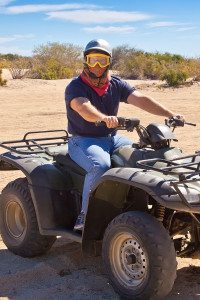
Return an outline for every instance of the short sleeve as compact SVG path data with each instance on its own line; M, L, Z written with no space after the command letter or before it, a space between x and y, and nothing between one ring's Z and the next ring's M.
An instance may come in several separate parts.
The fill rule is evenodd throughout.
M84 87L84 86L79 79L80 78L74 78L66 88L65 91L65 102L68 107L72 99L79 97L87 97L87 93Z
M121 97L120 102L124 102L127 103L127 100L130 94L131 94L136 90L135 87L133 87L128 83L124 80L121 80Z

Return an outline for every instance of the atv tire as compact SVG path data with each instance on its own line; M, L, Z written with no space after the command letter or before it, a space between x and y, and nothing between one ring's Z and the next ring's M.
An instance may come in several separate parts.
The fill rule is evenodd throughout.
M39 230L35 211L30 192L28 187L28 183L26 178L19 178L9 183L3 190L0 199L0 229L3 241L9 250L14 253L23 257L32 257L40 255L45 253L52 246L56 239L56 237L52 236L44 236L39 233Z
M104 235L103 241L102 254L106 269L111 282L116 292L126 299L164 299L167 294L171 291L176 277L176 255L173 243L163 225L152 216L146 213L138 211L130 211L122 214L116 217L108 226Z

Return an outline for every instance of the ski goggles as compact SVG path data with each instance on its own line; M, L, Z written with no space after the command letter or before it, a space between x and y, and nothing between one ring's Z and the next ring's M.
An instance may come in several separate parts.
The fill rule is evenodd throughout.
M107 55L98 53L93 53L86 55L85 61L86 59L86 64L91 67L95 67L97 64L102 68L106 67L106 66L110 65L111 59L111 57Z

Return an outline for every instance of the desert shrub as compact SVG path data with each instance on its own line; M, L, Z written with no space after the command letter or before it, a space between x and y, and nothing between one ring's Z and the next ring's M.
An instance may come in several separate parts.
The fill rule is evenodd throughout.
M162 77L162 80L165 80L169 86L174 87L175 87L179 86L185 82L188 76L186 72L183 72L174 70L170 70L166 72L165 72Z
M144 69L143 52L134 48L130 48L127 46L121 46L113 50L112 69L119 71L119 75L125 78L134 79L142 79L144 76Z
M78 69L74 70L72 68L65 66L63 68L62 66L61 73L61 78L70 78L74 76L75 75L77 75L77 71L79 70L76 70Z
M11 74L13 79L21 79L28 76L28 74L31 68L31 59L27 58L20 57L20 58L15 59L9 62L9 70Z
M200 81L199 78L200 80L200 59L192 59L190 60L189 60L188 64L188 68L190 76L191 77L192 77L195 79L193 80Z
M118 70L119 71L119 75L124 78L131 79L142 79L144 76L143 72L143 68L141 64L140 63L139 59L127 59L125 63L123 65L122 64Z
M70 78L77 75L78 69L82 66L81 55L82 50L80 47L69 44L49 43L46 45L42 45L38 47L34 50L33 62L33 66L30 77L35 78L48 79L46 80L59 79Z
M146 57L145 61L144 70L144 78L151 79L160 79L161 76L166 69L165 63L162 61L158 61L158 59L151 56L152 57Z
M199 82L200 82L200 75L195 77L194 76L194 81Z
M176 74L171 73L167 76L172 79L172 85L174 81L175 82L184 82L184 78L185 76L198 78L198 75L200 75L200 59L187 59L182 56L177 54L163 53L163 54L158 52L154 53L145 52L125 45L126 46L119 46L113 49L113 55L112 70L119 72L119 75L125 78L138 79L161 79L168 73L168 70L175 70Z
M176 82L184 82L184 77L187 76L199 81L200 75L200 59L196 59L192 58L188 59L178 54L162 53L157 52L155 53L146 52L135 48L132 48L127 45L122 45L113 49L113 56L111 66L112 71L122 77L132 79L162 79L167 76L169 84L176 85ZM23 57L16 54L0 54L0 69L5 68L9 68L14 79L15 78L21 78L25 77L47 79L59 79L70 78L77 75L82 67L82 48L72 44L48 43L45 45L41 45L34 49L33 53L33 57ZM174 70L171 73L167 70Z
M22 57L23 56L21 56L17 54L13 54L9 53L7 54L0 54L0 60L5 60L10 61L18 59Z
M21 65L21 61L27 60L31 60L31 58L29 57L24 57L17 54L13 54L9 53L7 54L0 54L0 66L1 70L3 68L9 69L10 68L21 68L21 66L19 65L19 61Z
M32 71L32 74L34 78L38 78L48 80L53 80L66 78L70 78L75 75L74 70L71 68L66 66L62 66L58 61L53 58L49 58L45 63L44 65L41 65L40 62L36 61L38 62L35 61L35 65Z
M0 69L0 86L5 86L7 82L7 80L3 79L2 78L2 69Z
M119 46L113 49L112 53L112 57L111 68L118 69L121 63L123 63L129 55L129 54L133 52L134 50L127 45L121 45L123 46Z
M5 59L0 59L0 69L4 69L9 67L9 62Z

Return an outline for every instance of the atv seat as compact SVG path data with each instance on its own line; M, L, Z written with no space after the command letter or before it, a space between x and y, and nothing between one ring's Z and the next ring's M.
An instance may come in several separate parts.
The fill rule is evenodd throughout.
M68 144L66 144L64 145L53 147L49 147L45 149L45 151L48 155L52 156L55 161L61 165L67 166L71 171L73 171L78 174L84 176L88 173L75 162L71 159L68 153Z

